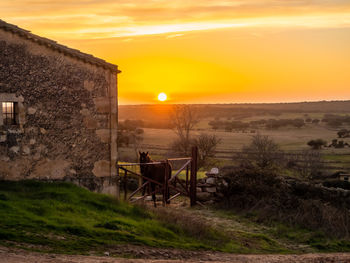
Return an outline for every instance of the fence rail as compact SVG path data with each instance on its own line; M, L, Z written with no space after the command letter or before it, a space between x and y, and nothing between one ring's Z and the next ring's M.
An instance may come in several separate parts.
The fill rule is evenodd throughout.
M154 191L150 194L153 195L158 192L163 192L163 205L168 203L175 198L182 194L190 198L191 207L198 203L196 199L197 168L198 151L197 147L192 147L192 156L190 157L170 158L163 161L158 161L147 163L131 163L117 164L117 171L122 170L124 173L123 180L124 196L124 200L127 200L127 187L128 173L143 179L142 184L139 179L139 185L137 189L130 195L128 200L131 201L131 198L135 196L138 192L145 189L145 187L153 183L161 188ZM147 173L148 177L141 173L138 173L127 168L127 167L160 165L164 164L164 181L161 182L157 181L148 174ZM167 164L168 166L170 162L176 162L178 161L187 161L172 175L168 174ZM186 168L186 180L184 185L179 179L178 175ZM170 189L176 190L176 194L170 197ZM142 200L147 196L143 195L136 200ZM177 183L178 183L182 188L177 187Z

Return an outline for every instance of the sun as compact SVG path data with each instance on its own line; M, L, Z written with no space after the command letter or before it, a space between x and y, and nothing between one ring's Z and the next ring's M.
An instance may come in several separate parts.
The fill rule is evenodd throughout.
M166 94L162 92L163 93L159 93L158 98L159 101L163 101L167 100L167 95Z

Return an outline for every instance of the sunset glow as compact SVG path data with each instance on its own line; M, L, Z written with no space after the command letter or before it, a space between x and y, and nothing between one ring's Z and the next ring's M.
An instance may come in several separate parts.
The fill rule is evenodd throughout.
M167 95L166 94L162 92L162 94L161 92L158 96L158 100L162 102L167 100Z
M0 19L82 51L104 59L119 66L123 73L119 77L119 103L124 104L155 103L158 91L166 87L166 92L171 94L170 103L219 103L242 102L273 102L323 100L345 100L350 98L350 2L346 0L291 1L261 0L245 0L217 1L201 0L195 1L175 0L171 1L151 0L123 0L119 1L101 0L80 0L72 2L61 0L54 1L42 0L1 0L0 7L2 14Z

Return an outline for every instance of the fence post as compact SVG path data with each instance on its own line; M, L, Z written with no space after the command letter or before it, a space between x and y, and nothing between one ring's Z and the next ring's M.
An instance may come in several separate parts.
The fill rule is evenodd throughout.
M170 179L169 171L168 166L169 168L169 162L167 159L164 163L165 172L164 185L164 189L163 202L164 206L165 204L169 204L170 202L168 201L169 197L169 177Z
M120 199L120 178L119 169L118 160L116 166L117 171L116 176L116 197L119 201Z
M192 146L192 158L191 167L190 186L190 205L192 206L196 205L196 193L197 175L197 163L198 153L198 149L195 145L193 148Z
M124 194L124 200L127 200L127 170L125 170L124 178L123 182Z
M189 181L188 178L189 180L189 167L187 164L186 169L186 189L188 189L188 185Z

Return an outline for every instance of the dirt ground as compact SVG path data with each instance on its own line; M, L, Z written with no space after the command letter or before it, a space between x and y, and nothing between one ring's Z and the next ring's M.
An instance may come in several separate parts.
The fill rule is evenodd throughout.
M142 258L138 259L130 259L120 258L114 251L105 252L105 256L64 255L58 254L44 254L35 252L31 252L15 248L0 247L0 263L21 263L25 262L46 263L61 263L65 262L74 263L129 263L133 262L138 263L149 263L162 262L166 263L195 262L213 262L252 263L282 262L289 263L315 263L332 262L341 263L350 262L350 253L318 254L286 255L245 255L221 253L184 251L165 249L145 249L142 247L137 247L138 252L133 255ZM136 247L124 247L125 252L132 253ZM132 256L132 254L127 255Z

